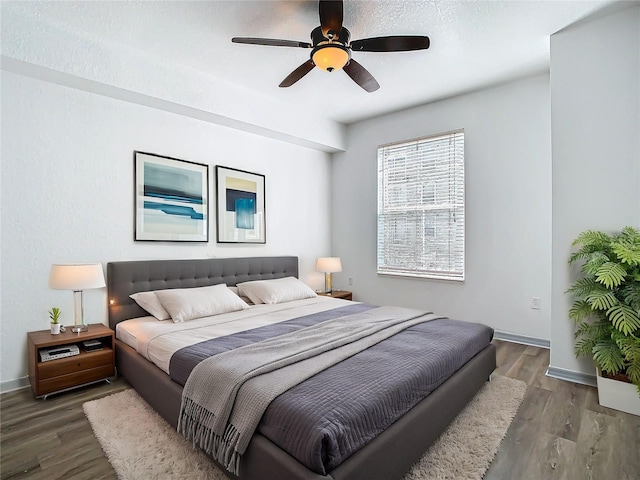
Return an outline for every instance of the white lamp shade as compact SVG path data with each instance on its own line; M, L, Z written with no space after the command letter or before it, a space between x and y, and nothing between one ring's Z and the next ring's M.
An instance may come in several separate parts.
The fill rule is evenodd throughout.
M102 264L82 264L64 265L52 264L49 280L49 287L53 289L57 289L78 291L87 289L100 288L105 287L105 282Z
M320 272L329 273L341 272L342 270L341 261L339 257L322 257L317 259L316 267L316 271Z

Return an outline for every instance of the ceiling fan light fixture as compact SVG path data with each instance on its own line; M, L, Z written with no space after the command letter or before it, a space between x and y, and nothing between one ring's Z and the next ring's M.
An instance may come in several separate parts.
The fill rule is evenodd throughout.
M262 45L307 48L312 48L310 58L294 70L280 83L278 87L290 87L310 72L316 67L329 72L342 69L356 84L369 93L377 90L381 87L372 75L352 57L352 51L379 52L397 52L429 49L430 41L427 36L407 35L397 35L365 38L351 42L351 32L343 26L343 0L318 0L318 6L320 25L312 30L310 35L312 43L268 38L240 37L231 38L234 43L244 43Z
M329 43L315 48L311 55L311 59L316 66L321 69L330 72L342 69L350 60L350 53L348 49L340 44L334 43Z

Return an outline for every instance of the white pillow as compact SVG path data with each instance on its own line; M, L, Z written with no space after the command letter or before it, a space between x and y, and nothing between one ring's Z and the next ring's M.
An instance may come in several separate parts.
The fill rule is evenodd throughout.
M162 305L167 310L175 324L193 319L241 310L250 307L223 284L210 286L192 288L161 290L155 292Z
M138 292L129 296L141 307L157 319L160 320L166 320L171 318L170 315L162 305L154 291L146 291L144 292Z
M255 304L265 303L266 304L274 304L281 303L308 298L317 297L316 293L307 285L295 277L286 277L278 279L251 281L238 284L239 295L246 296Z
M236 295L238 295L245 303L249 304L253 304L253 303L249 297L240 295L239 290L237 286L229 286L228 288Z

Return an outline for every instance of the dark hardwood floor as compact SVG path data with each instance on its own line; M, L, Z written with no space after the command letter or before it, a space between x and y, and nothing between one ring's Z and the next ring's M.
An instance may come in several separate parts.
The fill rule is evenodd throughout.
M599 406L596 388L555 379L545 376L549 361L549 350L505 342L494 341L498 346L497 360L498 366L496 373L525 381L528 385L527 394L490 468L484 478L488 480L517 479L530 480L640 480L640 417Z
M640 480L640 417L598 406L596 388L556 380L545 376L550 354L544 349L495 340L498 349L498 374L525 381L528 385L527 395L484 479L579 480ZM109 385L104 383L54 396L45 401L34 399L30 388L0 395L1 433L1 457L0 470L2 479L115 479L116 475L104 455L82 410L84 402L129 388L124 380L120 379Z

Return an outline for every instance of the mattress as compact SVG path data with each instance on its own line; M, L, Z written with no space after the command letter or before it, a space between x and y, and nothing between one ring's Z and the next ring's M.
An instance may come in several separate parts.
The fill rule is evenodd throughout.
M267 304L252 305L249 309L177 323L170 320L160 321L151 316L140 317L120 322L116 326L116 338L133 348L141 355L168 374L171 357L177 351L187 346L201 342L290 320L299 317L338 308L355 303L350 301L322 296L278 304L266 305Z

